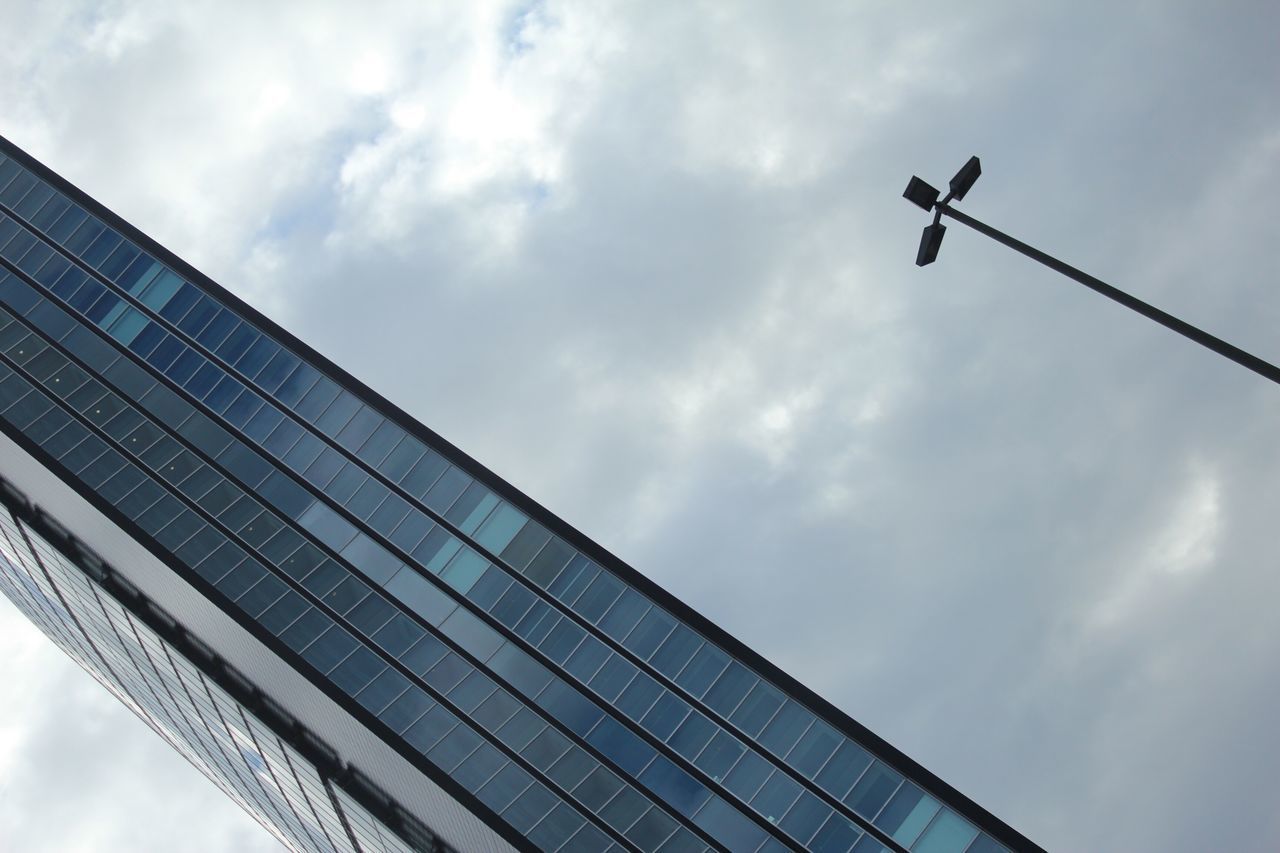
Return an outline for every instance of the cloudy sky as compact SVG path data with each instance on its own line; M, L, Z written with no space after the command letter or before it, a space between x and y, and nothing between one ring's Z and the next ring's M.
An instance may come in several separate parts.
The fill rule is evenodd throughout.
M1276 196L1280 193L1280 9L1266 2L945 2L85 3L0 0L0 131L1037 841L1052 850L1272 850L1280 848L1280 630L1275 525L1280 499L1280 388L954 224L936 266L912 266L923 214L899 197L913 171L939 185L972 153L986 170L962 208L1274 362L1280 361ZM23 851L273 850L271 839L0 601L0 847Z

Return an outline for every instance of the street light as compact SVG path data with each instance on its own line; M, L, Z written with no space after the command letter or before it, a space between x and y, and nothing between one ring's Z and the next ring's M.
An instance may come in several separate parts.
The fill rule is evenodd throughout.
M936 260L946 228L940 221L944 214L1134 311L1275 382L1280 385L1280 368L1059 260L994 228L952 207L950 202L961 200L981 175L979 158L973 155L950 181L948 194L939 201L940 191L914 175L903 194L909 201L934 215L932 223L924 228L915 263L922 268Z

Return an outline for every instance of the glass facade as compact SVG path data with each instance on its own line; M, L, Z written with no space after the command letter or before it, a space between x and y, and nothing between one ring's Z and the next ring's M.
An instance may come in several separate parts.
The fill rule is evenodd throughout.
M394 830L359 801L367 796L361 791L348 791L335 781L332 756L300 735L296 725L274 709L260 718L254 708L262 706L261 691L244 692L245 679L226 675L181 640L182 630L171 618L140 601L134 591L122 599L111 594L115 572L97 560L87 561L16 492L0 479L0 590L67 654L288 848L301 851L408 853L412 850L451 851L427 827L398 820Z
M448 787L517 845L539 849L679 851L726 850L915 851L946 853L1035 849L1021 837L797 686L464 455L6 144L0 157L0 429L335 698L421 769Z

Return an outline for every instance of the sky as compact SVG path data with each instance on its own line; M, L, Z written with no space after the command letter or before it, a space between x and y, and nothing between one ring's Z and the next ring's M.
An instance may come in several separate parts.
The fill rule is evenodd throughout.
M1280 388L954 223L934 266L912 265L925 215L900 197L913 172L939 186L973 153L985 171L960 208L1272 362L1280 362L1274 198L1280 193L1280 7L1265 2L740 2L192 3L0 0L0 132L265 313L1048 850L1280 850L1280 630L1275 525L1280 496ZM272 839L0 600L0 847L27 851L274 850Z

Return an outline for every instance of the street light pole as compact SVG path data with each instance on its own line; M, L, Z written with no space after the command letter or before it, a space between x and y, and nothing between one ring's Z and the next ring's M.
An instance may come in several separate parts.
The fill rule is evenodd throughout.
M935 261L945 230L939 219L945 215L1142 315L1280 385L1280 368L1158 308L1149 304L992 227L954 208L949 202L961 199L981 173L978 158L972 157L952 180L948 195L940 200L938 191L914 175L903 196L925 210L934 212L933 223L924 229L916 262L919 267Z

